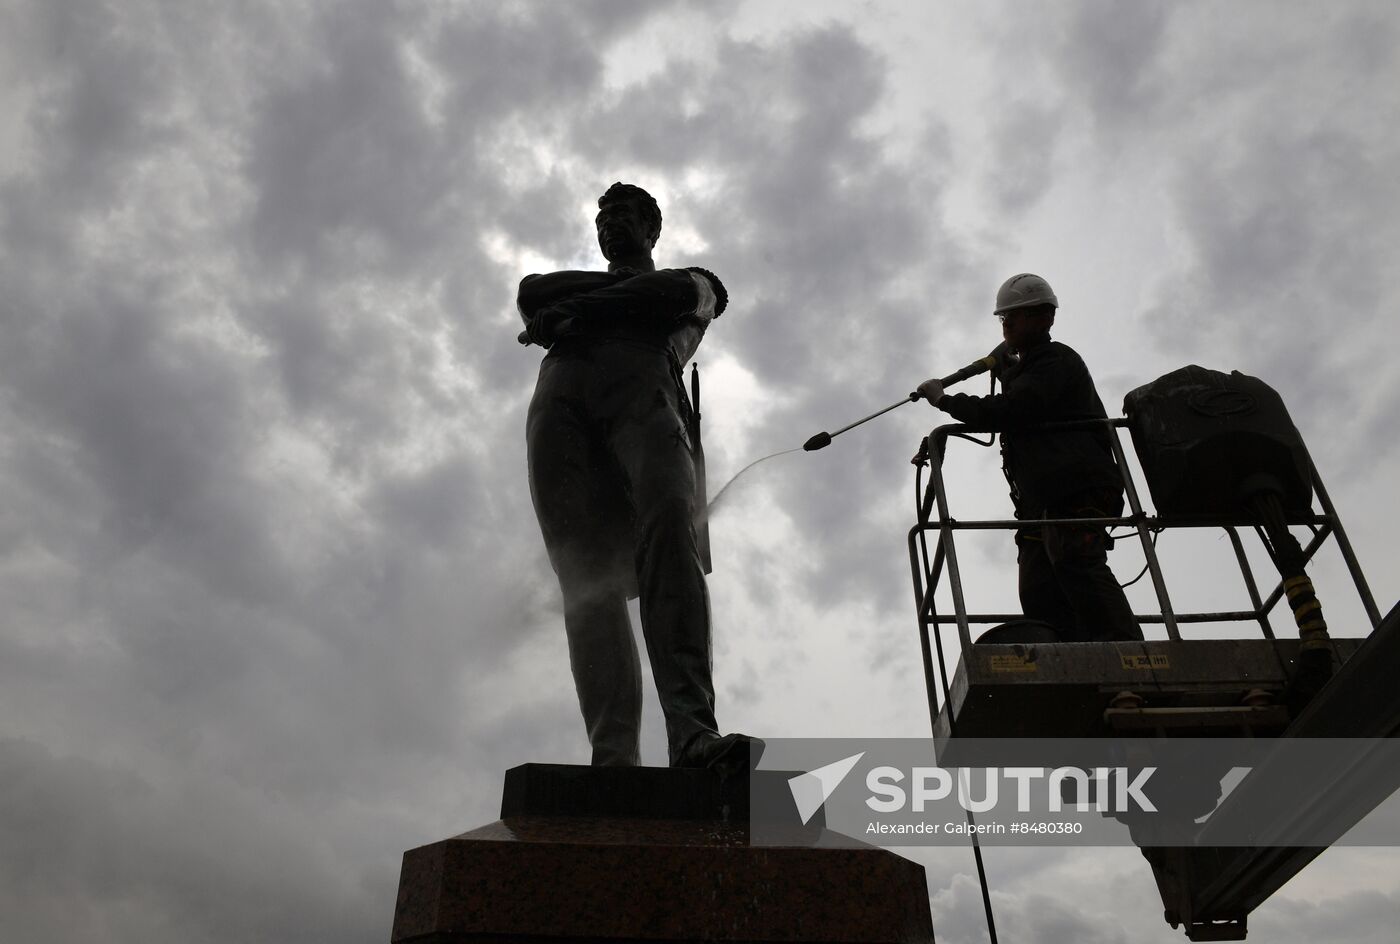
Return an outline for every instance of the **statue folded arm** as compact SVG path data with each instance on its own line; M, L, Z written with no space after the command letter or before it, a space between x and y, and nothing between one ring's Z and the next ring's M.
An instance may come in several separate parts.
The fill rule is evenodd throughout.
M531 275L522 280L517 301L530 340L547 347L580 322L612 321L638 319L661 319L669 324L686 315L700 314L705 309L702 319L707 322L714 312L713 291L706 291L708 280L685 269L664 269L651 272L636 273L563 271L541 275Z
M543 308L579 295L612 285L628 277L614 272L567 270L550 273L526 275L521 281L517 297L517 306L527 323Z

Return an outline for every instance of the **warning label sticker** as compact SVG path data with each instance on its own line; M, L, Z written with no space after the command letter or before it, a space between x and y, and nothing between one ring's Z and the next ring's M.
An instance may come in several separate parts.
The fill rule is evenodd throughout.
M994 672L1037 672L1037 664L1018 655L991 655L989 658L990 670Z
M1122 668L1132 670L1158 670L1171 668L1167 654L1153 654L1151 655L1121 655Z

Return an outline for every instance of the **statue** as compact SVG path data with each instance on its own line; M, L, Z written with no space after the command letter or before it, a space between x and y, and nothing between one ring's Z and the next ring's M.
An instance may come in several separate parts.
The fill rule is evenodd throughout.
M737 734L720 736L715 719L711 663L710 608L696 526L696 474L690 429L691 407L680 367L693 356L710 321L723 311L728 297L718 277L701 268L657 270L651 255L661 229L661 212L654 199L638 186L616 183L599 199L595 230L608 271L565 271L525 276L516 301L526 327L521 340L547 348L526 422L530 491L549 557L560 583L572 671L595 765L639 765L641 682L639 659L626 607L628 596L639 596L643 633L666 723L670 766L744 769L752 746L760 750L763 742Z

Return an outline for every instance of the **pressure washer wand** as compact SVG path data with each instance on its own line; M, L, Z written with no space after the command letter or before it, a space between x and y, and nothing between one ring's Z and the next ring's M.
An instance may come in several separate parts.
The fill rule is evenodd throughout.
M815 451L830 445L833 438L907 403L923 399L917 391L911 393L905 398L872 414L845 426L833 433L821 432L808 439L803 446L804 451ZM990 370L997 362L1000 349L941 379L941 383L945 388Z
M807 451L814 451L829 445L834 437L846 431L869 421L907 403L919 400L921 396L916 392L911 392L907 397L870 415L845 426L833 433L821 432L808 439L803 445L803 449Z

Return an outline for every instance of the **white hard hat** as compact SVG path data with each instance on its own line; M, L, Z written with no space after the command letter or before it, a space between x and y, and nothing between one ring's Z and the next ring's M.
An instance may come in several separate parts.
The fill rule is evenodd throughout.
M1009 311L1047 304L1058 307L1058 300L1050 286L1042 277L1029 273L1022 273L1012 277L1003 284L997 293L995 314L999 315Z

